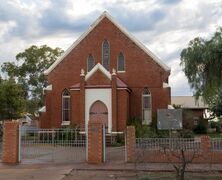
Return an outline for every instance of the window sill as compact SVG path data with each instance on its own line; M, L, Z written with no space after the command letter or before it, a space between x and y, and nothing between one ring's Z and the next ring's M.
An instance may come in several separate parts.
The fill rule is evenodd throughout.
M125 71L117 71L117 73L125 73Z
M70 121L63 121L61 125L64 126L70 125Z

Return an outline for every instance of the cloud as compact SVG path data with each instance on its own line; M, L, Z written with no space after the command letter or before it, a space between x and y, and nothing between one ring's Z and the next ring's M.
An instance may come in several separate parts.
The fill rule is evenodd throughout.
M186 47L189 41L195 37L200 36L206 38L211 36L217 27L222 25L222 4L221 0L199 0L195 1L177 0L108 0L103 0L99 1L95 0L46 0L32 1L26 0L4 1L0 1L0 64L4 61L13 60L16 54L33 44L39 45L44 44L54 47L58 46L65 49L75 41L97 18L105 9L131 33L143 43L165 62L172 69L170 79L170 84L172 87L172 94L181 95L191 94L187 80L179 65L180 61L180 53L182 49Z

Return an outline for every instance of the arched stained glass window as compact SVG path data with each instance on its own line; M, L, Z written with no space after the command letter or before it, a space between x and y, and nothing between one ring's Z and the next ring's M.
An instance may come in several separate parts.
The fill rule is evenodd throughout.
M148 88L144 88L142 95L142 122L143 124L147 124L151 123L152 119L152 110L151 95L150 90L149 92Z
M122 52L120 52L118 56L117 63L117 71L122 72L126 71L125 70L125 61L124 56Z
M104 40L102 46L102 64L104 67L105 68L109 71L110 59L110 49L109 42L106 40Z
M62 121L70 121L70 94L68 90L66 89L65 89L62 94Z
M87 63L87 70L88 72L92 70L94 66L94 59L92 55L91 54L88 56Z

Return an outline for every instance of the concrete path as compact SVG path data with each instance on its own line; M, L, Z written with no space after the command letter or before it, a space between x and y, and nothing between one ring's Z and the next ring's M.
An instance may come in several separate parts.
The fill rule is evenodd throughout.
M45 165L16 165L12 166L6 165L1 165L0 168L0 180L60 180L70 173L73 168L73 166L71 165L49 165L43 164Z

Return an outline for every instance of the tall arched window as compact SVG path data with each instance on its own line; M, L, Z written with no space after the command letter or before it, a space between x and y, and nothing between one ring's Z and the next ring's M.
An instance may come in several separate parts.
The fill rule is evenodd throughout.
M91 54L88 56L87 63L87 72L91 71L94 66L94 60L92 55Z
M107 40L104 40L102 46L102 63L105 69L106 68L109 72L110 58L110 48L109 44Z
M152 119L152 110L151 95L150 90L149 92L148 88L144 88L142 95L142 124L146 124L144 125L151 123Z
M62 121L65 122L70 121L70 94L68 90L66 89L65 89L62 94Z
M125 61L124 56L122 52L120 52L118 56L117 63L117 71L120 72L124 72L125 70Z

